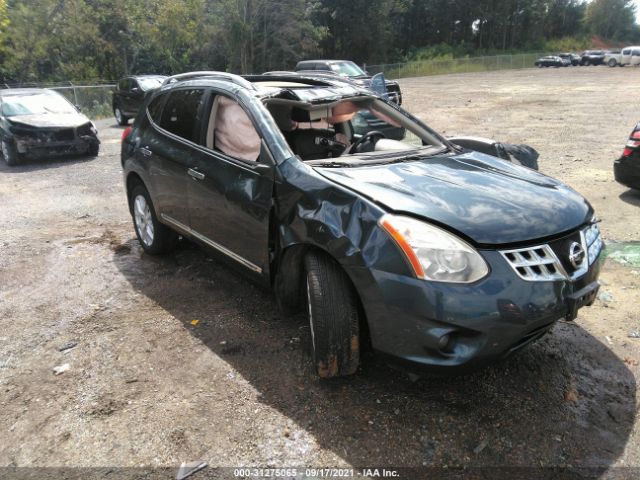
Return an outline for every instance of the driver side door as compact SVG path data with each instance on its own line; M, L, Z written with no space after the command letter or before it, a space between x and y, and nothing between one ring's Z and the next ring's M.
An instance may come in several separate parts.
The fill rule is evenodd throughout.
M275 164L260 135L258 126L248 109L229 93L216 90L210 90L205 112L202 116L203 127L200 136L200 146L192 157L188 186L189 215L193 234L196 238L242 266L265 282L269 280L269 230L273 196Z

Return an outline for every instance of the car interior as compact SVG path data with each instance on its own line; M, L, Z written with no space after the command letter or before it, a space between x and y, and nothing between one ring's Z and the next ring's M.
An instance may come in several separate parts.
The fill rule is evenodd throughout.
M266 102L267 108L293 152L303 160L309 161L356 155L364 155L372 153L414 150L426 146L443 146L438 138L383 102L370 98L350 98L324 105L312 105L290 100L274 99ZM372 130L363 135L356 135L351 123L355 116L367 112L384 122L395 127L405 127L407 131L406 138L401 141L386 138L383 132Z

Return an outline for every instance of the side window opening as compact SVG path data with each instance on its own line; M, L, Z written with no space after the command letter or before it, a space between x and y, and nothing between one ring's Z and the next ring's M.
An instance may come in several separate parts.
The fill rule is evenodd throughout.
M203 100L204 92L202 89L190 89L186 90L178 90L169 94L169 97L163 109L159 124L165 130L187 140L197 142L199 139L197 134L198 116L198 111Z
M223 95L216 95L212 103L205 140L205 145L208 149L220 152L231 157L247 161L258 161L261 148L261 139L251 119L239 103Z

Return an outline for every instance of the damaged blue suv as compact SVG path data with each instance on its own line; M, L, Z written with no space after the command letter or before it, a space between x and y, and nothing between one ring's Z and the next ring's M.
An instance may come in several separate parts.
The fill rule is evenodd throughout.
M148 100L131 127L123 132L122 159L127 196L136 234L144 250L152 255L168 252L182 235L202 244L263 285L272 288L283 311L308 313L315 366L320 377L348 375L357 371L363 344L406 363L433 371L455 372L506 356L545 334L558 319L574 320L579 308L592 303L597 293L602 242L592 207L581 195L560 182L532 170L453 145L405 110L349 82L303 75L238 76L217 72L196 72L169 77ZM402 140L386 138L382 130L355 134L352 119L363 112L407 132Z

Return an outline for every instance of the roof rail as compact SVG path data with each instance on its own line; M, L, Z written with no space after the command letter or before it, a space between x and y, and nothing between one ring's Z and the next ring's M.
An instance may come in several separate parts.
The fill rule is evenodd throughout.
M181 81L203 77L222 79L230 81L238 85L246 88L250 88L255 90L255 86L240 76L226 72L214 71L198 71L194 72L189 72L171 76L164 80L162 86L179 81Z

